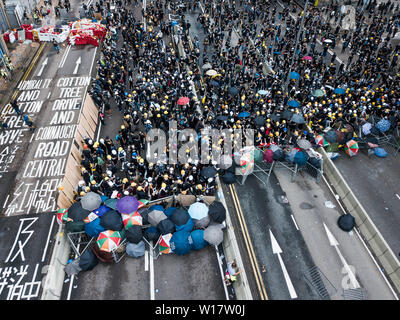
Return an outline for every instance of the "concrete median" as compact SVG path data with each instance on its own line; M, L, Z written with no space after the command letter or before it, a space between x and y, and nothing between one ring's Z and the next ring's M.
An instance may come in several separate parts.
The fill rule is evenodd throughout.
M354 216L357 228L368 246L379 263L392 285L398 295L400 292L400 263L396 255L391 249L369 216L367 212L352 191L341 174L332 161L327 155L323 148L319 148L318 152L322 153L324 166L323 170L327 180L336 193L347 212Z

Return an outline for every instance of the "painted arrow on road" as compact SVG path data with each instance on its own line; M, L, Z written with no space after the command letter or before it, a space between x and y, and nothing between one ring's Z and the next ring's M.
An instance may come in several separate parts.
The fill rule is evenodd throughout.
M38 73L37 76L41 76L42 72L43 72L44 68L48 63L48 57L46 57L46 58L43 62L41 68Z
M323 223L328 238L331 246L335 247L337 253L346 271L349 276L349 278L353 287L352 289L360 288L360 286L353 272L341 253L338 247L339 245L338 241L336 239L326 225Z
M76 74L78 71L79 66L81 63L81 58L80 56L76 62L76 65L74 70L73 73L74 74Z
M278 243L271 230L270 231L270 235L272 247L273 254L277 254L280 264L281 268L283 272L284 276L289 292L291 298L293 299L297 298L297 295L293 285L286 268L280 254L283 252Z

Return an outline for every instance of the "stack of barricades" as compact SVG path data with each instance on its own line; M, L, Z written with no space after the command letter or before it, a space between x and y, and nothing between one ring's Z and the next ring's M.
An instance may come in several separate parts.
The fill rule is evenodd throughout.
M106 27L103 25L94 21L87 19L83 19L73 22L71 22L69 26L71 31L70 31L68 39L68 43L72 45L83 44L91 44L95 46L99 46L99 41L103 41L105 37L106 33Z

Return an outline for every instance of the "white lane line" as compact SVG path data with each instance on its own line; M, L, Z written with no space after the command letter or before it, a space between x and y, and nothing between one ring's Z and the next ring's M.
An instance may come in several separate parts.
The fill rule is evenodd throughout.
M291 217L295 226L298 231L299 231L298 225L297 224L293 215L291 213Z
M43 262L46 256L47 249L48 247L51 234L51 231L52 233L55 217L55 215L53 215L51 223L48 234L45 248L44 249L41 262Z
M148 254L149 256L149 252L147 249L145 252L145 271L149 271L149 258Z
M150 300L155 300L155 296L154 281L154 261L153 254L150 254L150 275ZM150 250L153 250L153 243L151 240L150 245Z
M395 195L396 195L399 200L400 200L400 196L396 193Z
M30 142L31 143L35 134L34 132L31 137Z
M62 68L64 65L67 57L70 51L71 47L71 45L68 45L68 46L62 58L58 67L58 68Z

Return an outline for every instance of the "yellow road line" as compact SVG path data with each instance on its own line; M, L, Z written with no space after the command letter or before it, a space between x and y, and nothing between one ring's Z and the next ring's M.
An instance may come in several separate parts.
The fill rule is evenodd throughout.
M44 48L46 43L44 41L40 46L33 59L30 65L23 76L19 83L23 82L24 81L28 78L30 74L40 55ZM17 96L19 92L18 88L17 88L10 100L10 101L14 100ZM8 113L11 107L10 102L6 105L8 105L7 110L3 113Z
M233 185L229 185L235 207L238 214L239 221L244 237L247 250L249 254L253 272L255 277L258 289L262 300L268 300L268 296L266 292L265 288L257 262L252 244L249 235L242 210L240 204L235 187Z

